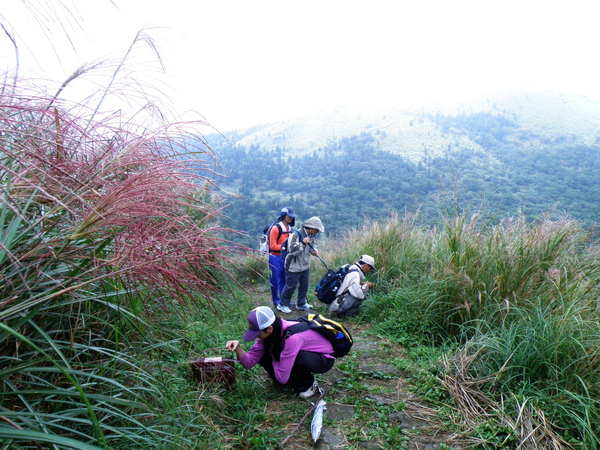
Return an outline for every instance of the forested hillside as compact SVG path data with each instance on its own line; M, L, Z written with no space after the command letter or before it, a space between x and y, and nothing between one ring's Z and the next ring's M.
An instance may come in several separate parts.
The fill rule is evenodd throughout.
M403 213L416 213L420 222L429 224L437 222L440 210L469 209L492 221L522 213L532 218L552 209L571 215L592 228L599 220L598 203L600 184L598 173L600 146L598 139L589 139L598 130L591 130L583 136L550 127L525 125L517 113L510 111L488 111L484 112L463 112L452 114L422 113L413 120L428 123L436 129L436 135L456 144L427 151L428 142L422 142L425 151L420 159L404 155L401 146L394 152L382 149L380 144L383 131L366 132L333 140L311 152L286 148L284 139L281 146L267 149L258 144L242 145L249 140L239 133L229 133L224 137L211 136L210 144L220 160L223 177L218 179L219 185L229 193L226 226L247 232L249 236L244 243L254 247L258 235L267 222L274 219L282 206L292 205L303 219L316 214L322 218L329 233L336 233L361 223L363 217L378 219L387 216L393 211Z

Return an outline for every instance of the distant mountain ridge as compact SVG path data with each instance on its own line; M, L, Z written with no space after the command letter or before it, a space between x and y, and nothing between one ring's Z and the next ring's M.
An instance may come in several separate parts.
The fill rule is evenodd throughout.
M467 102L457 106L431 107L412 110L356 111L345 108L319 112L312 116L225 133L207 139L219 160L221 177L216 180L228 204L225 226L249 233L239 241L251 246L264 226L285 205L292 205L304 219L313 215L321 217L332 235L360 225L365 219L378 220L396 212L415 216L424 224L437 225L441 215L453 211L471 211L490 224L521 215L533 221L547 213L571 216L587 227L598 228L600 218L600 102L548 91L510 91Z
M367 133L373 137L379 149L401 155L415 162L421 161L427 156L439 156L457 149L479 151L484 151L478 142L465 134L452 130L443 130L435 120L435 116L457 116L484 113L513 120L518 131L530 133L526 144L532 148L539 148L557 139L567 139L574 144L591 145L600 139L600 101L548 91L511 90L498 92L457 105L447 106L436 105L415 109L391 109L376 111L358 110L342 107L326 111L320 111L310 116L268 124L258 125L250 129L224 133L233 143L249 147L256 144L263 150L274 150L279 147L300 155L310 154L332 142L338 141L342 138Z

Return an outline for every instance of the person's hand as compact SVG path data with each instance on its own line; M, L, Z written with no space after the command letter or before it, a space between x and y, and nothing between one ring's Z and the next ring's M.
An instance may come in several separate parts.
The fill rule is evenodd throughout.
M311 243L311 239L309 237L305 237L302 242L305 244L307 244L307 245Z
M366 285L368 289L371 289L373 287L373 283L369 282L365 282L364 284Z
M232 351L232 352L236 351L236 350L240 343L236 340L230 340L232 341L227 341L226 345L226 349Z

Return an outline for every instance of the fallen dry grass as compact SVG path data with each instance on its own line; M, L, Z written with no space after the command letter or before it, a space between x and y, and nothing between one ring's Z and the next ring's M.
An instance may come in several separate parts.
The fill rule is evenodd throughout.
M505 426L512 430L515 441L512 445L516 448L526 450L565 450L573 448L555 432L552 424L546 418L542 411L525 401L520 401L511 393L511 400L518 405L516 415L508 412L504 405L503 395L499 395L499 401L483 391L482 387L488 384L503 371L502 370L493 376L482 378L475 378L470 375L469 369L477 357L479 352L469 353L466 346L453 358L445 361L445 376L441 381L452 397L458 414L454 415L455 421L468 432L475 429L485 421L490 419L498 421L499 426ZM472 438L474 443L484 443L483 439Z

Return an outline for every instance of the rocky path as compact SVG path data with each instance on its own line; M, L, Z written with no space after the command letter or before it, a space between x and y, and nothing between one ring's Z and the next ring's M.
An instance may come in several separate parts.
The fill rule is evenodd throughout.
M407 449L413 450L450 449L470 448L461 444L453 433L444 430L439 421L436 410L413 393L411 386L398 367L398 362L403 359L402 349L381 338L369 334L367 326L344 322L353 336L355 342L351 353L338 361L330 372L316 377L325 392L324 399L327 403L323 429L319 440L314 444L310 435L310 423L312 416L308 417L303 425L287 442L284 448L289 449ZM299 317L307 312L293 311L286 319Z

